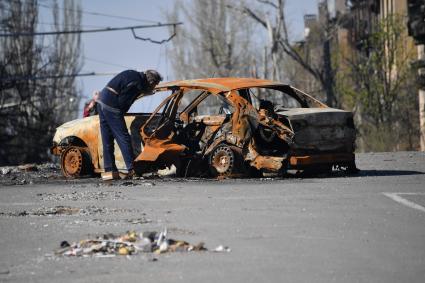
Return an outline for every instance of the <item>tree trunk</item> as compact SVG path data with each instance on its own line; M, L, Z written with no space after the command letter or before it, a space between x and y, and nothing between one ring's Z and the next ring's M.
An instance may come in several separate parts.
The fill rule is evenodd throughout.
M324 68L324 78L323 85L325 90L326 96L326 102L328 106L333 107L337 105L335 105L334 82L334 78L332 68L331 58L330 45L330 39L327 38L324 42L323 45Z

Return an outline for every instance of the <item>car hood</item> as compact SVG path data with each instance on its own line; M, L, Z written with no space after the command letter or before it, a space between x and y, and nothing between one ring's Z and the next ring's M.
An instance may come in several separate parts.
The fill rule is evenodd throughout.
M65 123L56 128L56 132L54 136L53 141L58 143L64 138L70 136L76 136L82 138L84 141L84 137L88 131L95 126L98 126L99 119L97 115L94 116L83 118L73 120Z

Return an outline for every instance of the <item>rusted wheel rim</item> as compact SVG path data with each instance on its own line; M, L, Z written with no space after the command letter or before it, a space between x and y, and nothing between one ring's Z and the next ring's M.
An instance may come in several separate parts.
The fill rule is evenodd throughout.
M81 173L83 162L83 157L81 152L78 148L72 147L71 147L64 152L62 158L62 170L65 176L72 177L77 176Z
M231 149L227 147L221 147L216 150L212 159L212 164L219 174L226 174L231 173L234 163L234 157L233 153Z

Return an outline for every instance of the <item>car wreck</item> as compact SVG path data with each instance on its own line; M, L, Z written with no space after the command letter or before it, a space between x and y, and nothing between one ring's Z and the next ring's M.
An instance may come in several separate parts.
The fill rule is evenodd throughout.
M241 176L282 176L290 170L297 170L315 173L330 172L334 167L356 173L355 156L355 131L352 112L331 108L309 95L289 85L268 80L248 78L210 78L208 79L186 80L163 83L157 86L155 92L170 92L152 113L127 114L125 118L133 141L136 157L134 162L136 173L140 175L174 165L178 176L218 177ZM98 173L103 171L103 160L98 118L95 116L66 123L58 128L54 138L52 153L61 156L61 168L65 176L74 177L93 171ZM118 146L115 146L117 165L125 168Z

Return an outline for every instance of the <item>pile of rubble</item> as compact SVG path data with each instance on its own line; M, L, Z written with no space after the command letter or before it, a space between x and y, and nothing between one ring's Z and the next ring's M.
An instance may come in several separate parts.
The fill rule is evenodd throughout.
M172 239L167 237L167 229L160 233L153 231L138 233L134 231L130 231L122 235L118 236L111 234L107 234L91 239L82 240L77 243L70 244L66 241L61 242L59 249L55 251L55 254L59 256L66 256L87 257L91 256L98 257L113 257L119 255L127 256L139 253L153 253L158 254L170 252L180 252L203 251L207 251L207 248L205 247L203 242L193 245L185 241ZM219 252L230 252L230 248L220 245L212 251Z

